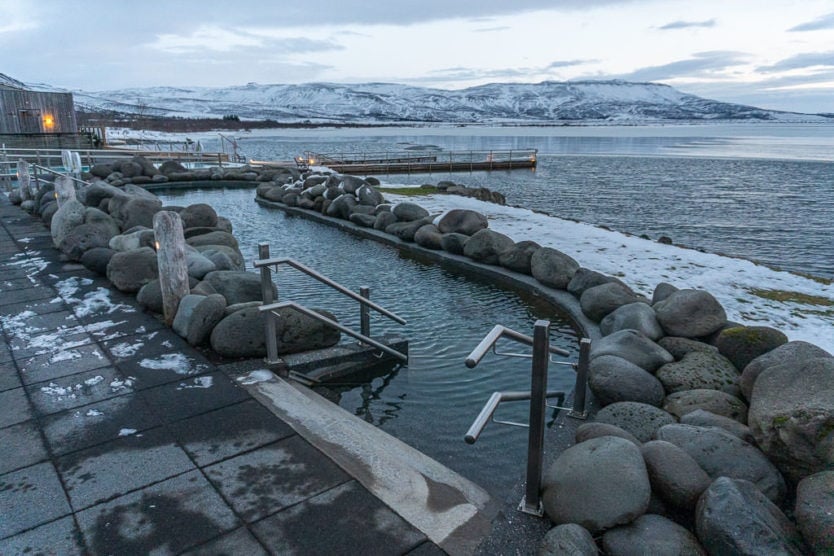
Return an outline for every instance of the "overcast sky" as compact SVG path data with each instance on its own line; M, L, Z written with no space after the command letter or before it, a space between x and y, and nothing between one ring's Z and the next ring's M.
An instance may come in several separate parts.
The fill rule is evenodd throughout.
M22 81L92 91L151 86L225 86L249 83L358 82L391 82L454 89L490 82L537 82L545 80L618 79L661 82L701 96L770 108L808 112L834 112L834 0L307 0L294 2L235 0L0 0L0 72Z

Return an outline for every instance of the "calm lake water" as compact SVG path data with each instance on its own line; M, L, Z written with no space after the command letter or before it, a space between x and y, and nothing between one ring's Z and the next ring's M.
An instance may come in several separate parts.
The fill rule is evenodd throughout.
M239 145L249 158L286 161L308 150L320 152L383 151L430 145L450 150L539 149L538 168L534 171L517 171L378 176L383 182L412 184L431 183L446 179L474 186L485 186L505 193L508 203L651 238L667 235L676 243L715 252L750 258L775 267L834 278L834 125L733 124L728 125L520 128L398 128L347 130L304 130L240 136ZM218 148L209 141L204 141L206 148Z

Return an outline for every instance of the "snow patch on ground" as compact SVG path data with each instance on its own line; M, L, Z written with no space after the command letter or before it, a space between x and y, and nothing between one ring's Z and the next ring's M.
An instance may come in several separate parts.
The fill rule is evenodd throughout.
M205 376L203 377L198 377L194 379L191 384L185 383L180 383L176 390L191 389L197 388L200 389L205 389L213 387L213 377L209 376Z
M118 392L124 389L132 388L136 380L136 378L132 376L129 376L124 380L116 378L110 382L109 386L112 392Z
M444 195L431 195L420 198L419 204L432 213L439 213L455 208L475 210L488 216L490 229L509 236L515 241L532 240L570 255L584 267L621 278L636 291L651 298L654 287L661 282L668 282L679 288L701 289L710 292L723 304L729 320L748 325L771 326L784 332L790 340L805 340L834 353L834 285L760 265L749 261L662 244L617 232L537 213L527 209L498 205L468 198ZM394 203L414 200L408 197L389 194L385 198Z
M252 371L246 375L237 378L237 381L244 385L249 385L268 381L274 379L275 375L271 371L264 369L260 369Z
M139 365L144 368L155 370L167 370L176 372L177 374L186 375L196 374L207 370L205 365L199 364L194 365L192 359L181 353L168 353L153 359L148 358L140 360Z
M137 429L125 428L121 428L118 435L120 437L134 435L137 431Z
M130 343L126 342L120 342L110 347L109 350L114 357L121 358L127 358L132 356L138 352L145 344L141 342Z
M86 293L81 299L72 297L64 297L64 300L71 305L76 305L73 310L78 317L84 317L99 314L111 314L117 311L128 313L136 312L135 308L125 304L117 303L113 303L110 297L110 291L103 287L99 287L94 291Z
M88 417L92 417L103 416L104 414L101 410L91 409L87 411L85 415Z

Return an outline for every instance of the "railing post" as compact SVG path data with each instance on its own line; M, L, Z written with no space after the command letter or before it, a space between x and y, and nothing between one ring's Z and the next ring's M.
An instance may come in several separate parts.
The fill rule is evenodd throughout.
M156 241L159 278L163 304L163 314L166 325L171 326L176 315L181 299L190 293L185 247L182 224L180 217L177 213L170 211L158 211L153 218L153 227Z
M367 337L370 337L370 317L368 304L360 303L360 330L362 334ZM362 297L366 299L370 299L370 288L366 286L361 286L358 291Z
M569 412L569 416L576 418L585 419L587 414L585 409L586 399L587 380L589 367L591 340L588 338L582 338L580 342L580 351L575 381L573 409Z
M544 429L545 423L548 363L550 354L549 341L549 322L545 320L537 320L534 326L532 363L531 372L531 389L526 483L525 496L518 508L525 513L539 516L544 515L540 495L543 460Z
M265 315L265 339L267 351L266 364L275 364L279 363L277 351L277 344L276 325L272 311L267 311ZM271 270L267 265L260 267L261 280L262 300L264 305L268 305L277 301L273 295ZM269 244L265 242L259 242L258 248L259 259L264 260L270 258L270 251Z

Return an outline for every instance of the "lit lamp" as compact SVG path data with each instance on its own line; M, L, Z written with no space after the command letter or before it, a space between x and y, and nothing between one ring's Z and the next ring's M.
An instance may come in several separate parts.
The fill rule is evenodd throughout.
M51 115L46 114L43 118L44 127L47 129L52 129L54 126L54 119L52 115Z

